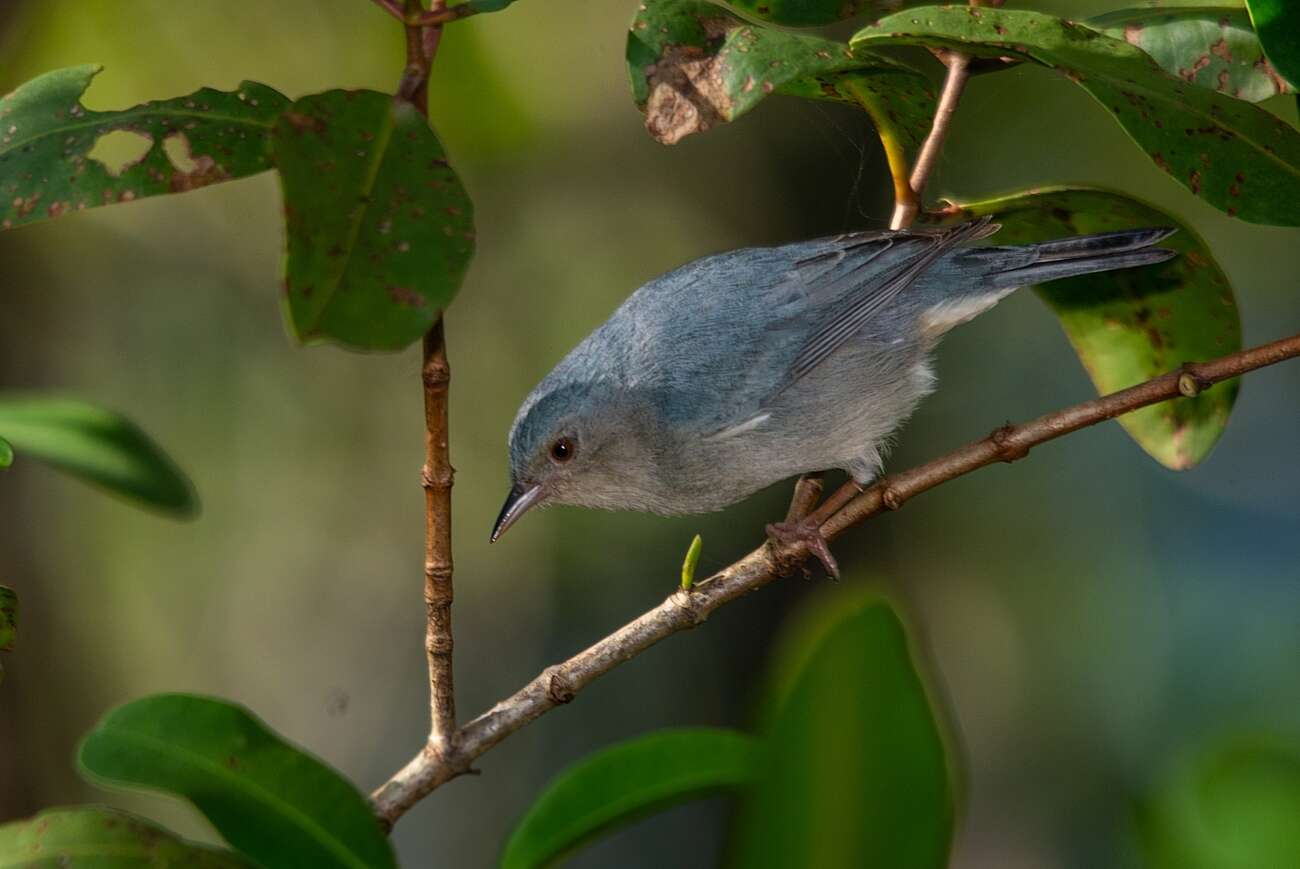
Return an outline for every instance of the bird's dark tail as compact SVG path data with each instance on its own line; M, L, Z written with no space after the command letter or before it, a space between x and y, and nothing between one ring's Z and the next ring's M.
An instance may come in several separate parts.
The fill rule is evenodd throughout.
M988 309L1017 288L1075 276L1160 263L1177 255L1175 251L1152 246L1175 232L1173 228L1159 227L1079 236L1026 245L965 248L954 251L935 265L923 282L925 296L932 301L925 314L923 326L928 334L936 336Z
M1020 287L1085 274L1159 263L1176 256L1176 251L1151 246L1173 234L1174 228L1160 227L1137 230L1128 230L1074 237L1021 246L967 249L953 259L964 267L973 267L984 287L993 291L1007 291Z

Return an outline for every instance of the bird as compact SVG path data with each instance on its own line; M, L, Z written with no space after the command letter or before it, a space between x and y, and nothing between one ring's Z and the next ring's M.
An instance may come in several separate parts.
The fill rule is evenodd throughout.
M1155 245L1175 231L1169 227L1123 230L1013 246L977 245L1001 228L988 216L945 227L851 233L773 247L749 247L696 259L641 286L542 379L521 404L508 436L511 489L489 536L493 543L529 509L554 504L677 515L719 511L782 479L839 468L861 489L879 476L890 439L936 385L931 355L942 336L1020 288L1071 276L1151 265L1177 255ZM839 571L816 526L806 521L768 525L769 536L782 541L804 540L833 576Z

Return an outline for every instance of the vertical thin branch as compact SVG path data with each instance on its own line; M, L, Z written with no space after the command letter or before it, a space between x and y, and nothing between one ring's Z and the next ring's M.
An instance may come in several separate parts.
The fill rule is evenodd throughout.
M424 389L426 458L422 478L425 495L426 531L424 595L427 613L426 649L429 673L431 713L430 748L443 752L455 734L455 711L453 681L453 640L451 614L453 595L453 569L451 535L451 493L454 473L449 460L447 404L450 375L446 352L443 321L441 316L423 340L422 384Z
M448 754L456 735L453 669L453 639L451 609L454 594L451 525L451 493L454 471L449 460L448 405L450 370L446 353L444 324L441 314L422 341L423 355L421 375L425 416L425 461L422 472L422 484L425 495L425 578L424 595L427 615L426 652L429 673L431 720L427 750L440 757ZM423 114L427 114L429 72L440 41L441 27L406 24L406 69L397 95L409 101ZM407 22L424 13L421 0L404 0L404 11ZM444 8L444 0L434 0L432 12Z
M907 184L901 185L896 177L895 188L907 191L897 199L890 225L890 229L904 229L910 226L919 212L924 189L943 145L959 100L968 79L969 56L955 52L946 52L941 58L947 67L947 73L931 129L919 152Z

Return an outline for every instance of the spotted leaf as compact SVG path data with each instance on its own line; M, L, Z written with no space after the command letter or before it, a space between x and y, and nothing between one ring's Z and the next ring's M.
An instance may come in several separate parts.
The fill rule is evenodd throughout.
M1293 0L1245 0L1253 24L1271 61L1283 75L1294 81L1300 80L1300 5Z
M268 138L276 118L289 101L266 85L247 82L231 93L205 88L188 96L146 103L120 111L97 112L86 108L80 100L101 67L81 66L50 72L26 83L0 100L0 229L6 229L98 206L162 194L182 192L271 169ZM97 157L97 147L113 136L136 141L138 153L113 167Z
M377 92L337 90L298 99L277 124L272 141L284 196L287 242L284 288L290 325L301 340L330 339L358 349L400 350L426 332L459 289L474 248L472 205L432 129L412 105Z
M693 0L647 0L632 22L626 54L634 98L646 116L646 127L653 137L666 144L736 119L773 93L863 105L868 99L873 122L908 147L918 146L928 129L936 98L928 78L883 56L824 39L752 25L715 4Z
M913 45L960 50L980 56L1013 56L1053 68L1083 88L1107 109L1155 164L1196 195L1227 214L1258 223L1300 226L1300 132L1261 108L1205 88L1196 87L1164 70L1140 48L1076 23L1030 11L954 6L932 7L889 16L856 34L851 43L856 49L889 45Z
M1257 102L1279 94L1295 92L1294 86L1280 75L1266 56L1245 9L1204 7L1127 9L1108 13L1085 22L1088 26L1141 48L1165 70L1191 83L1251 102Z
M1029 243L1072 235L1161 226L1177 226L1177 232L1159 244L1181 255L1158 265L1057 280L1036 289L1054 312L1100 394L1116 391L1178 368L1184 362L1212 359L1241 349L1241 326L1231 285L1202 239L1190 227L1166 212L1117 192L1094 188L1056 187L1027 191L953 207L947 218L951 221L992 214L1002 228L993 239L998 244ZM1169 469L1188 469L1204 459L1223 432L1239 388L1235 380L1211 388L1193 398L1180 398L1121 416L1119 422L1146 452Z
M911 0L727 0L727 5L742 11L747 16L789 27L810 27L830 24L841 20L868 15L878 16L908 6L921 5Z

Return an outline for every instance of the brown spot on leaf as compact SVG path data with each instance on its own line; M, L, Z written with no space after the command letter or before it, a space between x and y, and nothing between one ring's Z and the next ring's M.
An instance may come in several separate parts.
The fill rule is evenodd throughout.
M669 45L664 49L658 62L647 76L649 95L645 109L647 131L662 144L674 144L690 134L703 131L726 121L732 113L733 101L727 90L719 57L708 53L702 47L691 45ZM724 36L733 23L723 18L699 20L710 40Z
M1141 46L1141 40L1142 24L1134 22L1129 22L1124 29L1124 37L1127 42L1136 46Z
M393 301L400 306L409 308L420 307L425 304L425 299L420 295L410 288L394 284L389 284L384 288Z
M1210 47L1211 53L1229 63L1233 62L1233 57L1226 38L1222 38Z

